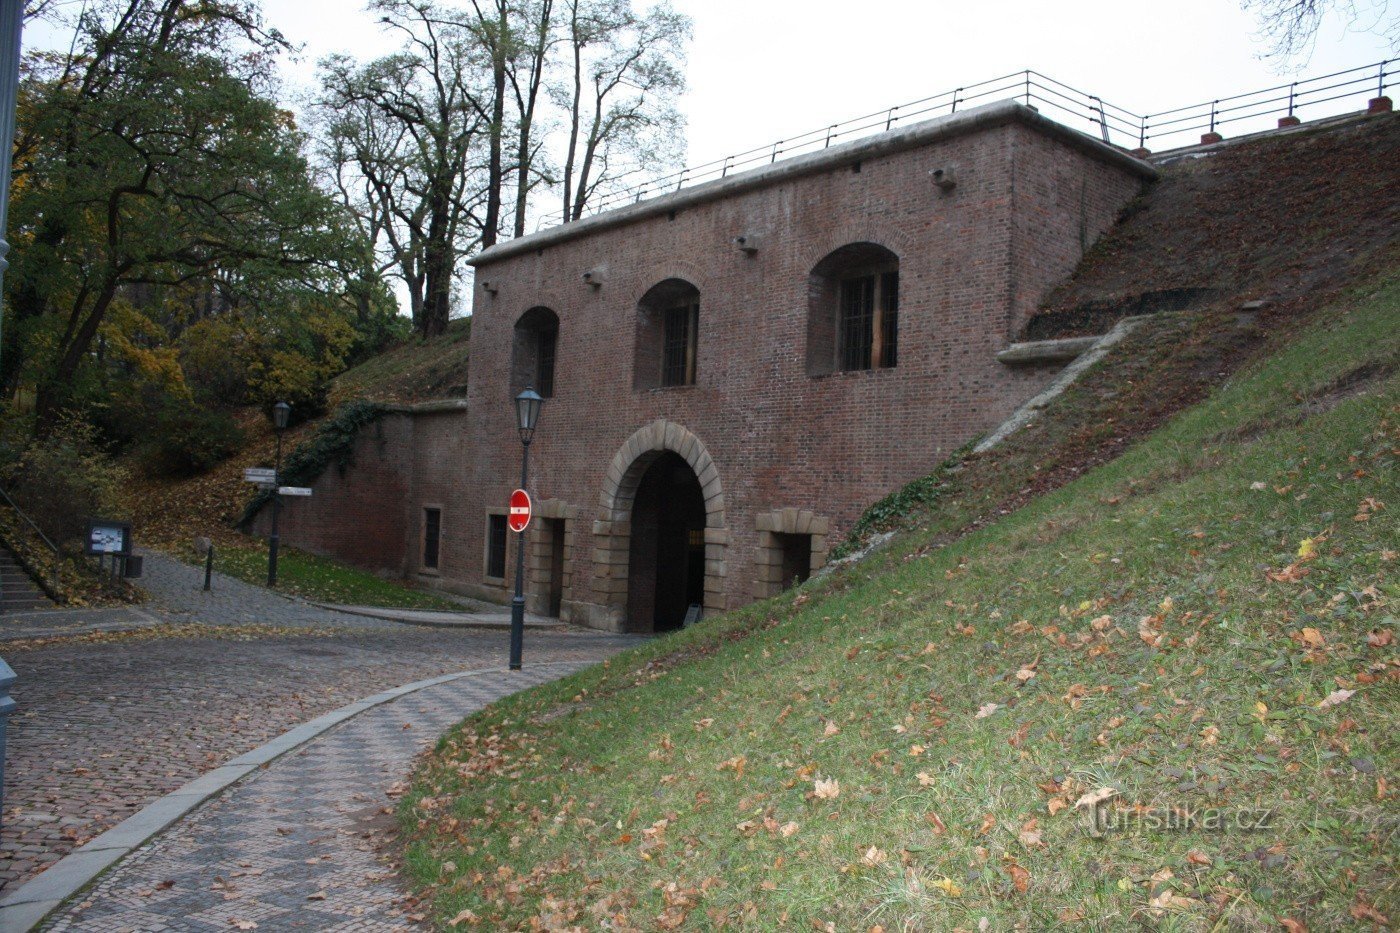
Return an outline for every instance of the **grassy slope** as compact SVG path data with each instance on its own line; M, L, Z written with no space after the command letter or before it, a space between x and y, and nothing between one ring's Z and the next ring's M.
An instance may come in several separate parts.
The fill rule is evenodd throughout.
M964 515L932 516L894 551L803 592L732 613L486 711L440 743L400 808L410 842L406 864L440 920L499 926L708 926L951 929L1049 927L1083 918L1109 929L1147 923L1171 929L1257 928L1296 918L1313 929L1370 928L1366 911L1400 912L1394 832L1397 713L1396 460L1400 436L1400 281L1392 273L1379 291L1349 293L1288 349L1245 373L1126 453L989 526L952 539ZM1141 831L1091 838L1073 806L1084 792L1116 788L1121 806L1276 807L1273 829L1253 832ZM834 800L814 796L818 779L840 782ZM1318 706L1340 687L1357 692L1332 709ZM1305 538L1317 555L1299 560Z

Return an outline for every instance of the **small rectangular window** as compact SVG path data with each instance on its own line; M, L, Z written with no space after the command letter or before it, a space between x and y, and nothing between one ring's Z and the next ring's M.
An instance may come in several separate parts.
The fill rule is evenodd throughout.
M423 543L422 566L426 569L437 569L439 564L439 547L441 523L441 511L437 508L423 508Z
M507 519L505 515L492 514L488 518L487 565L486 575L491 578L504 579L506 570Z
M695 384L696 355L698 340L698 302L665 309L663 316L663 335L662 386L674 386L691 385Z

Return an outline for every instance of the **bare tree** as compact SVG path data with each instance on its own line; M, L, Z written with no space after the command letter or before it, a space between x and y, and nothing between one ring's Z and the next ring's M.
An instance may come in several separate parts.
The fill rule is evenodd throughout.
M1385 35L1393 51L1400 49L1400 16L1391 14L1389 0L1365 0L1360 4L1355 0L1243 0L1243 9L1255 15L1260 23L1262 36L1271 44L1269 55L1286 63L1301 56L1304 60L1310 58L1319 28L1326 17L1332 13L1348 20L1348 27Z
M385 256L382 268L391 269L407 286L415 328L427 336L443 332L449 319L458 257L484 243L496 223L481 210L488 200L479 165L483 148L491 148L494 122L489 54L463 26L429 0L377 0L370 7L405 38L402 52L362 65L340 55L322 62L322 93L319 108L326 131L321 154L344 201L355 210Z
M567 220L578 220L591 197L626 174L644 168L674 163L679 154L683 121L674 103L684 88L684 46L690 35L690 20L663 3L640 15L627 0L565 0L565 46L569 56L567 81L555 89L555 97L567 113L568 133L562 180L563 217Z

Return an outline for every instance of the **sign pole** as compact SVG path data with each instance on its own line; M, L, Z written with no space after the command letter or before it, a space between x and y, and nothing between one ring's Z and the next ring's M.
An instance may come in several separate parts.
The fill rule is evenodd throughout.
M529 512L526 516L526 525L517 529L517 565L516 569L514 595L512 600L509 669L520 670L522 666L525 603L523 593L525 557L525 528L528 524ZM520 491L526 490L528 476L529 440L523 440ZM515 497L511 499L513 507Z

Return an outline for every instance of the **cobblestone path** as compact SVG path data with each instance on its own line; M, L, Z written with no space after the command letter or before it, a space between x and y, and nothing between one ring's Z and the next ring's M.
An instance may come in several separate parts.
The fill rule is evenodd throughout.
M43 929L57 931L199 931L248 929L358 933L411 929L415 925L398 904L402 892L380 848L392 825L390 788L408 772L412 757L463 716L511 692L561 676L584 665L576 663L528 665L522 672L486 671L411 693L358 715L232 787L129 856L76 903L49 919Z
M199 571L158 556L145 564L154 599L142 610L160 621L243 627L170 637L158 627L128 636L103 636L97 641L69 639L36 647L0 645L0 650L19 676L13 694L19 705L9 724L3 825L0 829L0 891L10 890L65 854L193 778L309 719L381 690L446 673L503 666L507 637L505 632L422 628L320 610L222 577L215 581L215 598L204 604ZM597 661L635 641L626 638L572 630L529 631L526 637L526 664ZM277 627L248 625L262 618L274 619Z

